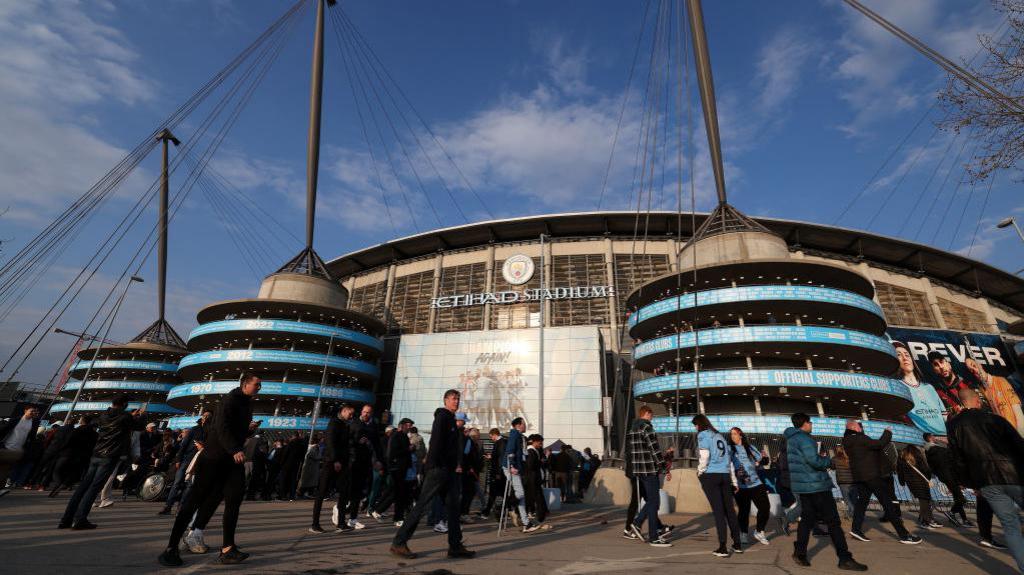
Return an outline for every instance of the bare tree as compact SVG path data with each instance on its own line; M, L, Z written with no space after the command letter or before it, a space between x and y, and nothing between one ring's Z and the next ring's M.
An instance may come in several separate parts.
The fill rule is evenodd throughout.
M1015 168L1024 156L1024 115L1011 109L1003 102L974 90L955 77L950 77L945 88L939 94L939 101L948 114L939 124L941 128L955 132L968 131L970 139L978 145L974 154L967 164L967 170L973 182L984 180L997 171ZM1014 100L1021 101L1016 95L1024 85L1024 0L992 0L994 8L1005 15L1009 29L1001 36L981 35L978 40L986 53L982 64L972 70L974 74Z

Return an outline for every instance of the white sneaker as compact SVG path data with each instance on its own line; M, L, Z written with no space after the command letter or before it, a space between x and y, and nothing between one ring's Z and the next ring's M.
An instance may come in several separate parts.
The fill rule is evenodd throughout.
M98 505L99 508L105 508L114 505L114 501L112 500L102 500Z
M396 521L394 522L394 526L397 528L401 528L404 522L404 521L399 520L401 521Z
M339 526L340 522L339 515L339 509L337 505L334 505L332 509L331 521L335 526Z
M449 529L445 521L440 521L435 524L433 529L435 532L442 533L447 533Z
M769 545L769 541L764 531L758 531L754 530L754 538L760 543L764 545Z
M372 511L369 515L379 522L382 522L383 516L383 515L375 511Z
M209 551L209 547L205 543L203 539L203 531L199 529L193 529L188 532L184 539L184 542L187 548L191 553L198 554L203 554Z
M746 545L750 543L749 538L748 533L744 532L740 534L740 536L741 544Z
M348 521L348 525L354 529L359 530L364 529L365 525L355 519L349 519Z
M540 529L540 525L537 524L531 521L531 522L523 526L522 531L524 533L531 533L539 529Z

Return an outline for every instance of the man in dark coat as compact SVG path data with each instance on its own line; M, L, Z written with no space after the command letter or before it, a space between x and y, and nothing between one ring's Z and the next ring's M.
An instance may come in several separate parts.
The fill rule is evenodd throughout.
M492 449L485 457L487 461L487 481L488 497L487 502L484 508L481 512L482 517L490 515L496 500L499 495L503 495L505 487L505 478L500 461L501 456L505 450L507 440L501 436L499 428L492 428L489 433L490 438L492 442Z
M378 452L380 448L379 435L372 417L374 406L367 404L361 408L359 417L350 422L350 432L354 446L354 459L352 465L350 479L350 494L348 513L348 525L356 529L361 529L365 526L358 521L358 513L361 502L366 496L371 483L374 463L380 459Z
M234 389L221 400L208 424L205 443L196 462L194 482L177 515L170 536L167 547L157 560L161 565L172 567L184 565L177 548L187 526L198 510L199 517L210 517L220 502L224 500L223 523L223 543L219 560L223 564L235 564L244 561L250 554L239 551L234 540L240 506L244 497L245 481L244 466L245 458L243 450L245 439L255 428L252 421L252 398L257 395L261 387L260 378L250 373L243 373L240 378L240 386Z
M860 422L855 420L848 420L842 444L849 457L851 474L859 491L859 496L855 505L850 536L865 542L871 541L863 532L862 527L866 511L872 495L876 497L882 506L885 518L890 521L897 533L901 543L912 545L919 544L922 538L910 534L902 522L899 506L893 501L887 481L891 484L891 477L883 473L892 467L884 452L891 442L892 433L890 429L886 428L879 439L872 439L866 435Z
M526 458L524 465L524 486L526 498L526 505L528 513L532 515L538 524L543 523L546 518L548 510L543 490L543 469L546 462L543 451L543 437L539 434L532 434L527 439L528 446Z
M339 408L336 417L332 418L327 429L325 439L325 451L322 459L317 491L313 507L312 524L308 531L315 534L325 533L319 522L323 503L332 487L337 490L337 505L339 509L339 520L336 532L352 530L342 518L349 490L348 482L353 456L353 447L348 425L355 410L351 405L345 404Z
M88 521L88 515L97 496L117 466L121 458L129 453L132 433L145 427L141 418L145 411L145 406L130 412L125 412L128 402L127 395L121 395L113 399L110 407L100 417L98 427L98 436L87 471L77 487L67 505L58 527L76 530L94 529L96 525Z
M1024 506L1024 439L1006 419L982 409L981 397L973 389L960 390L958 397L964 409L948 423L948 437L951 450L960 476L968 487L978 490L1002 524L1006 544L1014 558L1020 571L1024 573L1024 536L1021 532L1020 512Z
M953 506L945 514L952 524L969 527L973 526L966 514L965 507L967 502L962 489L962 484L956 473L954 460L951 452L947 446L940 444L931 433L923 433L925 455L929 466L941 482L946 485L953 498Z
M394 507L394 518L397 527L403 522L410 498L409 485L405 478L412 463L411 456L412 448L407 434L414 424L413 420L404 417L399 423L397 428L391 433L386 450L386 470L390 477L391 493L381 498L372 513L375 519L380 520L388 505L393 501Z
M295 433L285 446L283 453L279 455L281 468L281 479L278 499L290 501L295 500L299 472L307 450L307 444L301 433Z
M47 444L43 453L42 457L30 482L37 490L42 491L51 483L56 465L57 459L70 440L71 435L75 428L74 424L63 425L55 424L57 428Z
M78 481L87 466L98 436L91 417L82 415L79 419L78 425L74 427L67 442L58 455L54 466L53 477L54 486L49 495L51 497L55 497L63 487L69 487Z
M475 552L467 549L463 544L459 512L460 478L463 471L463 458L461 438L454 418L460 403L460 392L450 388L443 396L444 407L435 410L428 451L425 464L426 474L419 498L409 515L394 537L390 551L394 555L408 559L415 558L415 554L410 551L407 545L423 515L430 506L433 498L443 492L448 516L448 558L469 558L475 556Z

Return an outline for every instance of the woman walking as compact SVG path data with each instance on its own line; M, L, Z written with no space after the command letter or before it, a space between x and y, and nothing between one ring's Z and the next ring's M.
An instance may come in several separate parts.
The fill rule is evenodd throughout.
M853 516L853 512L859 492L855 484L850 466L850 461L845 449L840 445L835 448L835 455L833 458L836 482L841 492L844 502L846 518L852 520Z
M706 415L698 414L691 421L698 431L697 440L699 452L698 477L702 488L711 506L714 515L719 543L719 547L712 553L719 557L728 557L730 553L726 546L726 529L727 525L733 541L732 551L742 554L740 531L734 506L733 490L735 482L726 441L723 437L711 424Z
M735 495L738 507L738 523L742 541L748 534L751 503L755 505L757 510L755 530L753 536L760 544L769 545L765 530L770 514L770 504L766 488L759 475L760 468L768 462L768 458L751 445L743 431L737 427L730 429L730 457L733 467L738 488Z
M931 483L932 473L927 464L926 457L918 447L909 445L901 450L897 466L897 474L900 484L907 486L914 497L918 499L919 505L919 527L923 529L934 529L943 526L939 523L933 520L931 506Z

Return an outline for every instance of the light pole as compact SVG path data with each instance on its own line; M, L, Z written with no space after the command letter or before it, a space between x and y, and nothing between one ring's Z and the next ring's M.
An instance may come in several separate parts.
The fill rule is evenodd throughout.
M101 351L121 305L126 297L128 290L135 281L141 283L145 281L140 277L132 275L130 278L112 310L110 320L102 336L96 339L99 343L93 354L90 364L85 373L82 379L82 383L77 390L64 421L64 425L68 425L71 420L73 412L79 400L82 391L86 386L88 378L92 370Z

